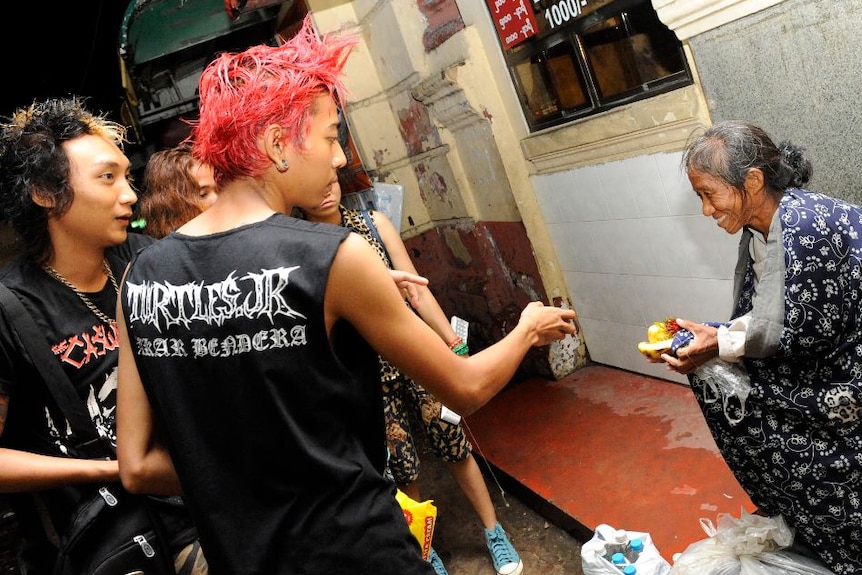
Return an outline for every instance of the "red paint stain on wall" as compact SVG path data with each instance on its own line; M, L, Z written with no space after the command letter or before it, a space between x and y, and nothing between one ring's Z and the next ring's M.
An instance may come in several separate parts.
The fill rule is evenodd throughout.
M531 301L538 300L549 303L525 228L521 222L460 222L456 224L435 227L418 236L404 240L418 273L429 279L431 289L447 316L456 315L470 321L470 347L472 351L478 351L497 341L517 325L522 309ZM525 359L515 380L530 376L552 376L546 351L534 349Z
M442 45L446 40L465 27L455 0L416 0L419 9L428 22L426 29L423 33L423 45L427 53Z
M427 107L417 100L411 100L409 107L398 111L400 133L407 148L407 156L414 156L441 145L439 134L430 117Z

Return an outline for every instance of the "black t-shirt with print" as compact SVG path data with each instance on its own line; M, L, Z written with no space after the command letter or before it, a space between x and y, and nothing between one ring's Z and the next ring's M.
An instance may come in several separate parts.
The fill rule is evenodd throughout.
M116 444L115 424L118 351L118 335L115 322L106 323L90 310L75 292L47 274L41 267L23 257L9 262L0 272L0 281L16 295L34 320L39 332L45 334L45 341L71 380L101 435L112 445ZM62 413L12 331L5 317L0 319L0 393L9 396L8 414L0 446L54 456L80 457L73 447L80 442L72 433ZM52 561L52 548L44 542L44 530L34 511L30 494L13 494L10 498L22 531L29 545L38 550L36 572L41 573ZM116 281L120 281L126 265L137 250L153 242L151 237L131 233L126 242L107 251L106 256ZM71 502L68 493L62 490L41 492L54 524L60 531L68 521ZM108 281L102 291L85 295L101 312L111 318L115 318L117 295L112 282ZM179 547L194 539L195 534L181 508L175 518L172 504L168 513L175 535L174 546Z
M101 435L115 444L116 371L118 356L118 336L115 323L108 324L94 314L73 290L51 277L39 266L25 259L18 259L6 266L0 273L0 281L18 297L35 322L39 331L45 335L46 342L72 382L89 411ZM4 324L0 329L0 392L10 397L8 420L0 445L55 455L75 455L69 451L76 442L56 405L45 389L30 362ZM119 283L126 264L136 250L152 242L151 238L131 233L127 242L108 251L107 257L115 278ZM116 292L109 280L102 291L84 295L107 316L115 318Z

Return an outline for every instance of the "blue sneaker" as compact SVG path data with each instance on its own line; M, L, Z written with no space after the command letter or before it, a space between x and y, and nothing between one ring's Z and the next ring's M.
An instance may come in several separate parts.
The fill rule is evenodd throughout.
M506 534L501 525L498 522L493 530L489 530L485 529L485 535L486 541L497 575L520 575L523 570L523 564L518 554L510 542Z
M440 557L432 547L430 551L428 560L431 565L435 571L437 575L449 575Z

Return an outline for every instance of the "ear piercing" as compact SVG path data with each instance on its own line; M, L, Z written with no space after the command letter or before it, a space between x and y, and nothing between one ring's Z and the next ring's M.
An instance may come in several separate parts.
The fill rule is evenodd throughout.
M282 172L286 172L289 168L289 163L286 159L282 159L280 163L281 164L277 166L278 171L284 173Z

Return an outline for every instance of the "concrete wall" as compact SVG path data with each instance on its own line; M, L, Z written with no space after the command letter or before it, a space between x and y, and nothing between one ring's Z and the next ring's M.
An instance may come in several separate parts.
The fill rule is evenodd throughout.
M486 5L476 0L456 1L462 24L444 40L428 28L452 18L451 0L317 0L309 3L319 30L351 29L364 39L347 66L351 98L347 114L362 156L376 178L406 187L401 231L419 270L432 278L432 288L446 311L465 316L484 343L503 335L516 319L515 310L529 297L575 307L582 333L549 352L547 363L533 362L534 373L564 375L589 360L684 382L642 359L635 349L650 322L672 315L710 320L725 317L733 266L709 261L708 247L722 240L730 253L735 239L720 237L700 213L693 194L677 169L679 153L693 130L709 122L704 97L696 85L537 134L529 134ZM428 50L428 38L435 38L435 47ZM436 6L442 13L427 14Z
M729 236L700 214L700 206L678 166L685 133L723 119L747 119L760 124L778 140L788 139L807 147L815 168L810 188L858 202L862 197L859 182L862 127L857 99L862 87L859 71L862 6L861 0L745 0L718 2L709 0L652 0L660 16L684 43L697 79L690 98L682 97L684 90L522 140L525 156L535 168L533 183L593 361L681 381L657 366L645 366L633 349L648 324L671 314L701 321L726 319L730 311L732 282L738 236ZM666 122L662 111L673 117Z
M683 383L685 379L656 364L647 363L636 349L637 342L646 340L646 326L667 317L680 317L702 321L724 320L730 311L733 272L739 235L730 236L701 214L699 201L679 168L680 152L662 152L534 176L533 180L542 210L574 302L592 361Z
M777 141L788 139L806 148L814 166L814 175L809 185L811 189L862 204L862 108L859 104L862 82L859 66L862 59L862 0L789 0L761 12L692 37L690 43L713 120L742 119L759 124Z
M592 361L677 381L685 380L643 360L635 349L650 323L673 315L704 321L728 318L738 236L729 236L700 214L700 205L679 167L681 152L691 135L716 119L751 116L776 135L808 146L815 160L815 180L827 192L852 198L858 163L859 123L853 99L859 91L858 54L859 0L652 0L658 14L682 41L696 78L694 85L546 131L529 134L485 4L477 0L311 0L317 24L324 30L353 27L365 39L348 66L354 96L347 112L365 161L380 179L405 185L403 235L420 271L431 276L445 310L475 319L489 342L506 331L523 299L537 297L576 309L582 333L552 350L544 367L557 376Z
M499 62L488 63L486 42L497 41L492 28L479 28L472 24L477 12L487 18L484 5L474 0L463 4L450 0L309 0L317 28L324 32L347 29L362 38L345 71L351 95L346 110L351 130L365 164L376 180L404 185L405 195L401 224L402 234L419 271L433 280L430 286L447 314L456 314L471 321L471 349L480 349L503 337L516 324L520 310L528 301L539 300L571 308L570 299L535 198L506 107L499 90L491 89L503 77L507 83L501 90L512 90L508 75L500 75ZM563 377L587 361L582 338L578 334L525 360L521 375Z

